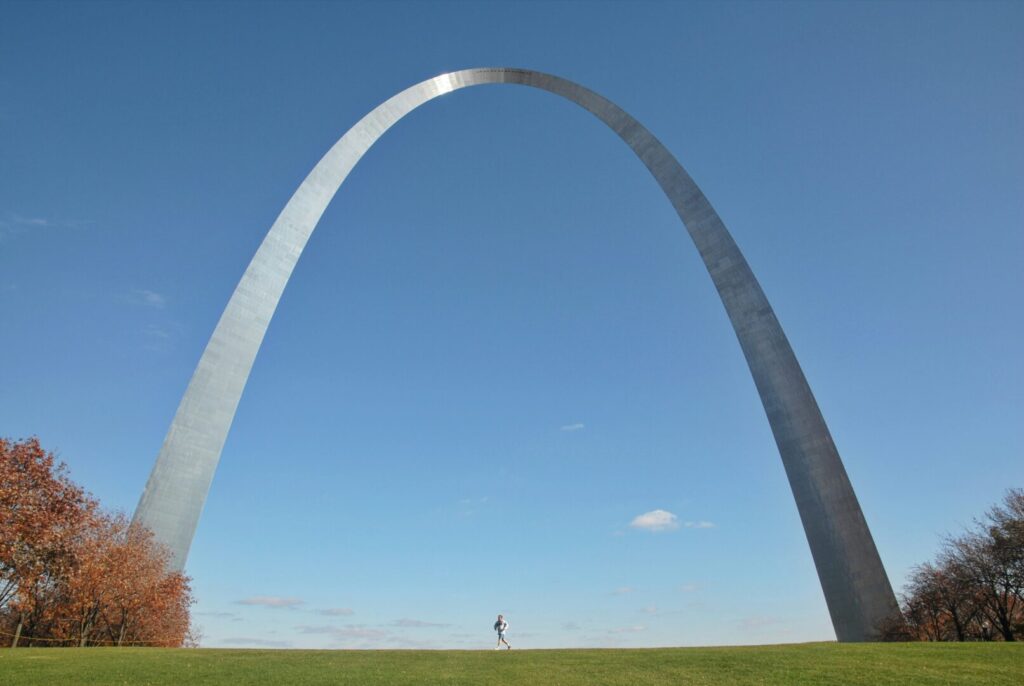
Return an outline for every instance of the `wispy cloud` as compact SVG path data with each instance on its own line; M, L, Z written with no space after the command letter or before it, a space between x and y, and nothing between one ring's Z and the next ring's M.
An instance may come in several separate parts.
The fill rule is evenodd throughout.
M564 425L560 427L560 431L572 432L581 430L585 428L585 424L581 423L573 423L571 424Z
M641 608L640 612L644 614L654 615L658 613L658 608L653 605Z
M26 233L46 227L48 223L46 219L39 217L24 217L17 215L8 214L5 218L0 219L0 239L24 233Z
M329 625L298 625L293 628L300 633L307 634L329 634L342 628ZM357 627L349 627L350 629Z
M388 631L369 627L362 625L339 627L324 625L301 625L294 628L299 632L305 634L324 634L340 639L383 639L390 635Z
M738 624L739 628L747 631L754 630L773 625L779 624L781 620L777 618L768 616L749 616L740 620Z
M44 218L38 217L22 217L17 215L13 215L11 220L13 223L25 226L44 227L51 225L50 221Z
M60 220L39 216L25 216L17 214L8 213L4 218L0 218L0 240L17 235L43 230L54 229L79 229L91 226L95 222L76 220Z
M637 516L630 522L630 527L655 532L667 531L679 528L678 516L668 511L660 509L656 509Z
M164 321L160 323L149 323L141 331L143 348L155 352L162 353L171 350L180 337L183 328L179 322L173 321Z
M317 614L328 616L350 616L354 614L354 611L350 608L325 608L317 611Z
M614 634L635 633L644 631L647 628L643 625L634 625L630 626L618 627L609 630L608 633L610 634Z
M171 349L182 328L179 322L168 319L164 314L154 315L150 317L160 321L152 321L146 325L142 331L144 348L156 352L165 352ZM141 288L133 288L128 291L117 296L118 301L140 308L145 308L151 310L164 310L168 302L167 296L152 290Z
M688 583L682 584L679 588L679 590L685 593L690 593L695 592L700 589L700 585L695 583Z
M125 300L131 303L161 309L165 306L167 301L165 296L157 292L147 289L141 289L133 288L125 298Z
M457 514L461 517L470 517L476 514L479 509L485 507L489 500L489 496L484 496L480 497L470 497L459 499L457 506Z
M249 606L260 606L274 608L294 608L304 604L304 601L298 598L292 597L264 596L253 596L248 598L236 601L237 604Z
M699 529L706 529L715 528L715 524L709 521L688 521L683 524L684 528Z
M149 337L159 340L167 340L171 338L171 332L157 324L148 324L145 330L145 334Z
M628 586L623 586L617 588L610 593L610 595L624 595L632 593L636 590L632 587Z
M332 647L366 649L389 647L432 649L451 647L452 643L466 647L476 647L479 642L477 634L450 634L451 640L441 643L428 637L416 636L400 629L423 627L442 627L450 625L406 619L400 619L387 626L358 624L341 627L326 625L295 625L294 630L302 634L313 634L326 636L333 640ZM395 631L389 627L399 627Z
M388 637L385 642L394 647L411 649L426 650L436 649L446 647L435 641L410 638L406 635Z
M219 643L223 645L276 648L288 648L292 646L292 643L288 641L280 641L249 637L231 637L220 640Z
M417 628L440 627L450 626L448 624L431 622L414 619L402 618L392 623L392 626L407 628Z
M561 626L563 630L568 631L574 631L572 632L578 631L581 629L580 625L575 622L570 621L562 624Z
M232 612L221 612L207 611L208 612L198 611L193 613L194 615L199 616L215 618L236 620L239 619L239 614Z

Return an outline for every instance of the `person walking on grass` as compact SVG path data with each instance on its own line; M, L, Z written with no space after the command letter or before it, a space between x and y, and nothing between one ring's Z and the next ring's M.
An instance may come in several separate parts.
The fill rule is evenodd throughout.
M498 633L498 641L496 649L497 650L501 649L501 644L504 643L507 649L510 650L512 646L506 640L505 635L508 628L508 622L504 619L503 615L499 614L493 628Z

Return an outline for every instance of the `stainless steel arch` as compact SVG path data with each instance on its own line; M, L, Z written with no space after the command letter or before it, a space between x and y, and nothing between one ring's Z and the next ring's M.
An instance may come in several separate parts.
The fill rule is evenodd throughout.
M562 96L592 113L625 141L649 169L679 215L701 255L732 322L769 419L799 511L838 639L842 641L870 641L882 621L898 612L895 597L858 502L829 431L780 324L740 250L707 199L674 157L647 129L611 101L569 80L529 70L505 68L459 70L427 80L396 94L360 120L327 153L298 188L269 231L238 284L200 360L171 425L134 516L172 550L172 567L182 570L235 411L263 337L293 269L321 215L352 168L379 137L406 114L435 97L470 86L504 83L531 86Z

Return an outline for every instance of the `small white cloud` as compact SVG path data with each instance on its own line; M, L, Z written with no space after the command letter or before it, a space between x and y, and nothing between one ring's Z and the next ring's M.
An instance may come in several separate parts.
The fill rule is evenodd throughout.
M696 592L701 587L695 583L688 583L680 586L679 590L685 593L689 593Z
M241 605L270 607L273 608L293 608L305 603L300 598L290 597L264 596L253 596L236 602Z
M632 593L635 589L629 586L623 586L618 588L611 592L611 595L624 595Z
M637 516L631 521L630 526L634 528L655 532L666 531L676 529L679 525L677 515L665 510L657 509Z
M581 430L585 428L585 424L581 423L574 423L561 426L560 429L561 431L572 432Z
M699 529L706 529L715 528L715 524L709 521L688 521L683 524L684 528Z
M326 616L350 616L354 614L354 611L350 608L326 608L318 611L318 614Z
M641 608L640 612L646 614L654 615L658 613L658 608L653 605Z

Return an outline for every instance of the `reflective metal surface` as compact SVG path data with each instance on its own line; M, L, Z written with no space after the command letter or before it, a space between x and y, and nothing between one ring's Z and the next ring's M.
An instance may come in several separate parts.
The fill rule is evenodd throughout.
M679 215L701 255L732 322L763 403L783 461L810 546L838 639L842 641L870 640L880 622L898 611L895 598L849 479L816 402L778 320L737 245L699 188L666 148L636 120L606 98L565 79L528 70L495 68L457 71L424 81L395 95L360 120L329 151L298 188L269 231L234 292L202 356L177 411L135 513L135 520L148 526L172 552L174 569L183 567L233 416L269 322L295 265L319 219L348 173L379 137L406 114L435 97L470 86L507 83L534 87L562 96L592 113L624 140L649 169Z

